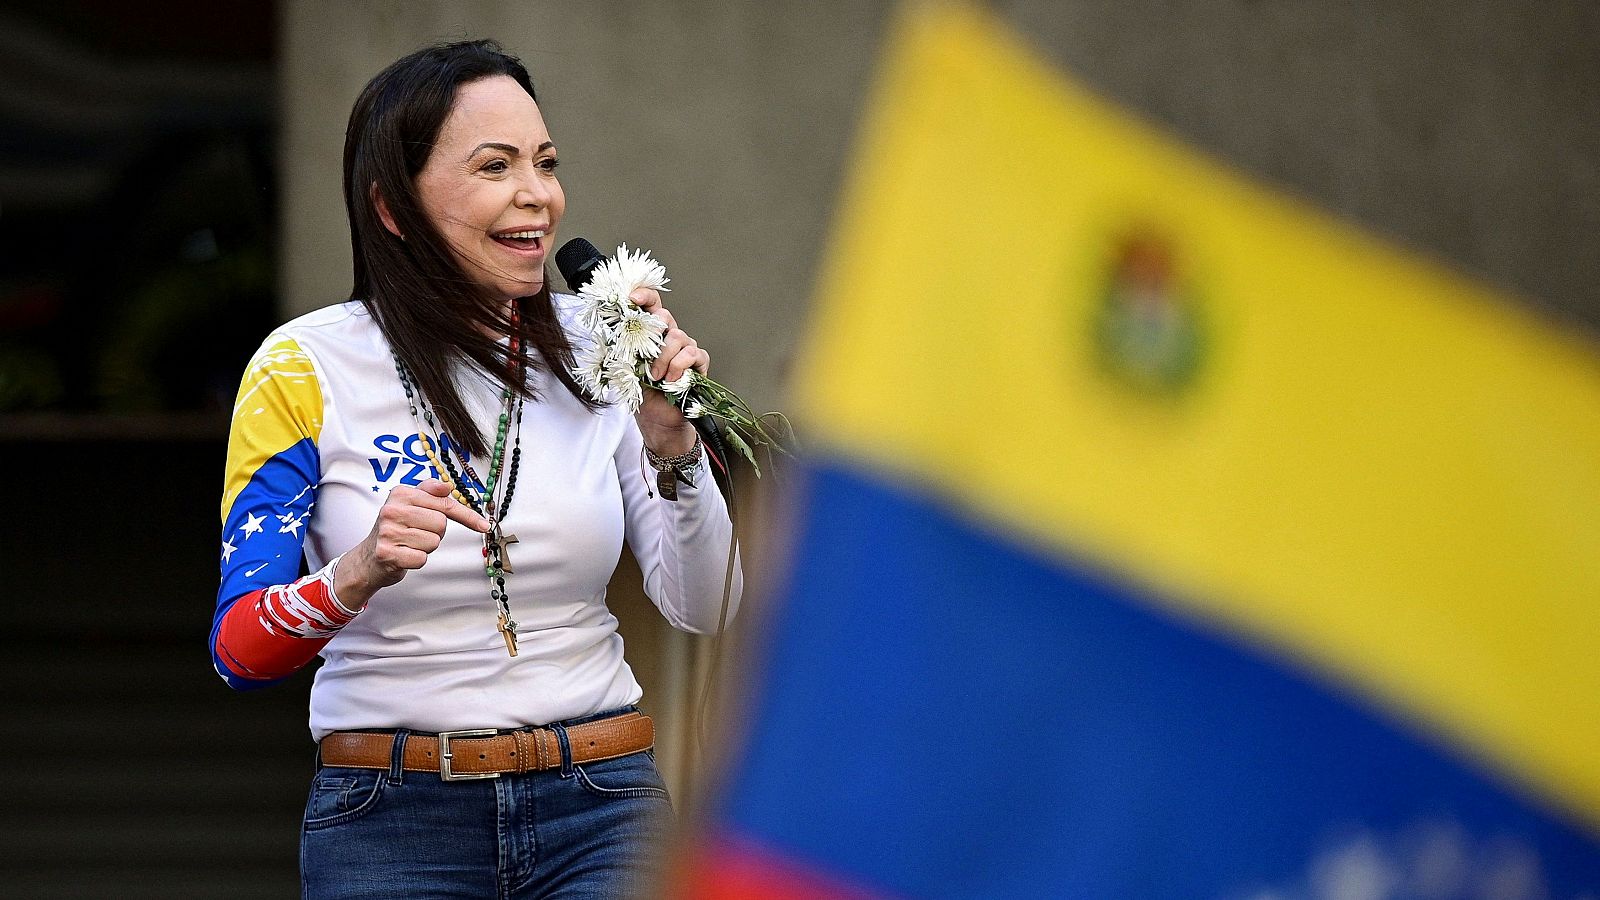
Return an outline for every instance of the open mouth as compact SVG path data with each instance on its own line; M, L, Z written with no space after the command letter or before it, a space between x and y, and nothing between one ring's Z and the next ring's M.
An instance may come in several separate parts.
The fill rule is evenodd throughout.
M523 230L490 235L496 242L508 247L522 251L533 251L542 249L542 243L546 233L542 230Z

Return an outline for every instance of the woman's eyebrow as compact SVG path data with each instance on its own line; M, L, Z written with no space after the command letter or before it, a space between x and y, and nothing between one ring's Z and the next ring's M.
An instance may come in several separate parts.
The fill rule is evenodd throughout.
M521 151L516 146L498 142L483 142L473 149L469 155L470 157L487 148L500 150L514 156L518 155Z
M485 148L496 149L516 157L521 151L515 146L498 142L483 142L473 149L469 157L476 154ZM553 141L545 141L534 150L535 154L554 147Z

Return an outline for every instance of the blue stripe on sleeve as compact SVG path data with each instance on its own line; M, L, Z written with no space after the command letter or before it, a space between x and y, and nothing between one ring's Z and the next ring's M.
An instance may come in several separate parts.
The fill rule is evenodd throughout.
M239 597L268 586L291 583L299 577L304 543L320 477L320 460L315 442L307 437L265 461L234 500L222 529L221 582L209 641L217 670L234 688L253 688L275 683L243 678L216 655L216 639L221 620Z

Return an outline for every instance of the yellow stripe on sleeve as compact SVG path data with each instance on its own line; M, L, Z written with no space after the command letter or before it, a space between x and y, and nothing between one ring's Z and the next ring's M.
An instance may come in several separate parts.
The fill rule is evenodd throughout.
M316 441L320 436L323 411L322 393L312 361L292 338L273 334L263 345L244 373L233 411L229 442L225 486L221 507L222 520L226 522L234 500L266 461L307 438Z

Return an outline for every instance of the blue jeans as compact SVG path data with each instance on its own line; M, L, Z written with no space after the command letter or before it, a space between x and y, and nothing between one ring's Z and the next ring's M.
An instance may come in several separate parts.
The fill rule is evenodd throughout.
M403 772L399 763L406 732L398 732L389 770L320 767L312 783L302 830L301 863L303 896L312 900L327 898L606 898L659 893L661 845L673 817L667 791L649 751L597 763L574 764L564 748L562 769L481 780L444 782L436 772Z

